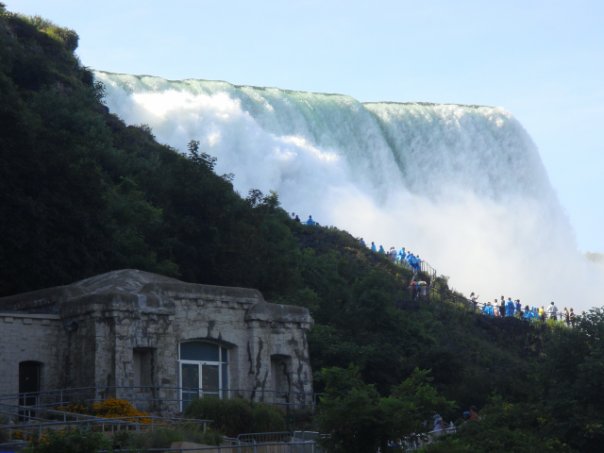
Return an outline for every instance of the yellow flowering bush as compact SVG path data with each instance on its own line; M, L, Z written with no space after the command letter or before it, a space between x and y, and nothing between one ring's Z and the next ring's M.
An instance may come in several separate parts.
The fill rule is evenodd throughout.
M110 398L103 401L93 403L92 410L93 415L107 418L126 419L131 419L138 417L140 417L133 421L138 421L142 423L149 423L152 421L146 416L150 415L148 413L138 410L128 401L123 399Z

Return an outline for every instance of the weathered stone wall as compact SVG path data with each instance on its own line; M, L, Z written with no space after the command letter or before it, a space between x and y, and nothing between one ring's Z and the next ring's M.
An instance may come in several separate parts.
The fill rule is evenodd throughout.
M42 363L41 374L41 388L59 388L61 380L61 367L57 366L66 346L62 340L64 336L63 325L59 316L55 315L4 313L0 313L0 374L0 395L15 394L19 392L19 363L25 361L34 361Z
M131 399L144 397L145 392L140 391L137 396L127 395L130 390L124 388L134 386L133 352L135 348L149 348L154 351L153 386L173 388L151 396L176 401L179 397L178 389L180 385L179 366L179 345L183 342L194 340L210 341L224 346L229 350L228 377L229 395L238 395L259 400L273 401L275 389L271 366L271 356L276 355L290 357L289 379L293 382L288 391L310 394L312 381L306 344L306 331L310 326L310 319L304 318L305 325L278 319L264 320L250 319L249 309L257 305L249 301L225 297L218 298L211 294L177 294L172 292L153 299L153 305L146 297L116 298L103 304L102 317L97 313L93 314L94 326L85 324L85 320L81 320L78 336L82 336L81 343L94 335L96 347L95 370L95 381L99 387L118 388L118 393ZM86 360L81 354L71 360L75 362ZM261 302L264 307L272 305Z

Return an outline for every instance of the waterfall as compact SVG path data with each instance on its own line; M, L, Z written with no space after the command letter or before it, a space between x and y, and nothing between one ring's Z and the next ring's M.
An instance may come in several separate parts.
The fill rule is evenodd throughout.
M277 192L283 208L304 218L311 214L321 225L333 225L386 248L403 246L417 254L450 279L451 286L469 295L470 290L480 294L482 303L502 295L520 299L523 304L541 306L554 299L559 306L588 307L594 305L587 290L593 289L596 271L577 251L573 232L547 176L536 147L519 122L510 113L496 107L418 103L361 103L350 96L233 85L226 82L198 80L170 81L156 77L95 72L95 77L106 86L106 106L128 124L149 126L158 140L184 153L190 140L198 140L202 151L217 157L216 171L220 174L234 173L233 187L244 197L251 188Z

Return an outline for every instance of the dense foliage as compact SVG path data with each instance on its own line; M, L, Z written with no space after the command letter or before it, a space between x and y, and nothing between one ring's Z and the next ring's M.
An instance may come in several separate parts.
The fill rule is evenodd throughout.
M90 430L75 430L57 431L50 431L44 434L40 440L32 444L28 451L32 453L81 453L85 452L94 453L100 451L105 451L111 447L111 441L102 432L94 432Z
M191 141L187 157L155 141L148 127L128 127L102 105L103 89L73 55L78 35L39 18L27 18L9 13L0 5L0 261L0 296L66 283L118 268L137 268L200 283L258 287L270 301L308 306L316 322L309 339L316 391L324 392L318 423L333 434L334 449L356 445L370 450L388 438L416 429L432 410L439 410L447 420L456 420L471 404L483 409L483 420L442 441L453 451L517 451L515 445L563 451L600 451L604 442L604 314L596 310L581 318L575 329L526 323L516 319L493 319L472 314L441 278L433 281L431 299L417 304L407 292L410 273L362 247L354 237L333 228L309 227L294 222L279 206L277 194L252 191L243 198L233 190L229 175L221 177L213 172L215 160Z
M278 408L262 403L251 403L250 401L237 398L228 400L222 400L215 398L204 398L195 400L188 405L185 411L185 417L206 420L212 420L212 427L218 431L234 438L239 434L244 433L278 432L284 431L286 427L284 415Z
M181 424L177 426L165 427L158 427L148 431L139 431L121 430L113 433L109 436L105 433L83 428L76 428L64 430L49 430L45 432L28 447L24 451L28 453L77 453L116 452L162 451L171 447L173 443L185 441L209 445L220 445L223 436L210 429L205 430L197 424Z

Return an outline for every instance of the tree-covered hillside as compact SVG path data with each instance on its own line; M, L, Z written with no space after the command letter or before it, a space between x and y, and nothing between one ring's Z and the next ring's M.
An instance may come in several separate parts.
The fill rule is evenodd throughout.
M305 226L293 221L279 206L278 194L252 191L243 198L234 191L229 177L213 173L215 160L191 141L188 157L156 142L149 128L127 126L102 105L103 89L74 55L78 40L77 34L41 19L16 16L0 6L0 271L0 296L67 283L118 268L136 268L176 277L191 282L259 288L269 301L308 306L316 322L309 339L316 389L324 393L319 427L333 433L333 451L373 451L381 442L417 429L429 411L440 410L447 420L457 420L470 405L476 405L485 416L479 423L469 425L431 451L600 451L604 444L604 315L597 310L580 319L575 329L510 319L491 319L471 312L440 278L432 281L432 298L417 304L407 290L412 273L365 248L351 235L333 228Z

